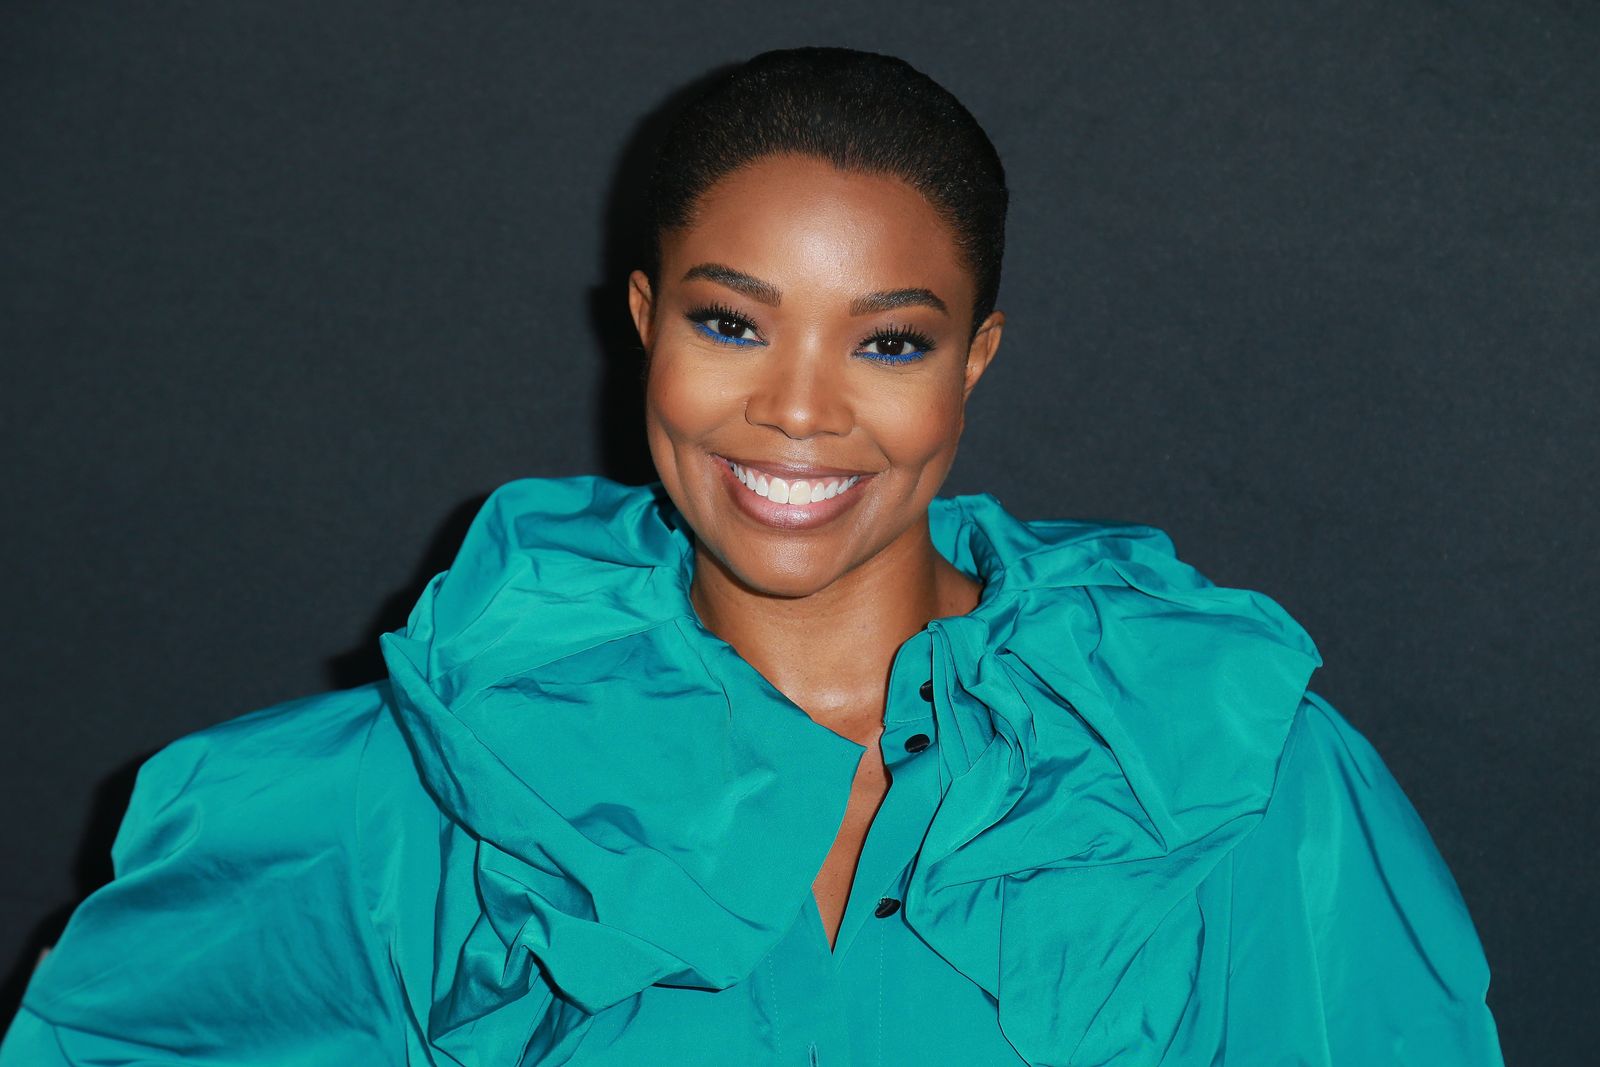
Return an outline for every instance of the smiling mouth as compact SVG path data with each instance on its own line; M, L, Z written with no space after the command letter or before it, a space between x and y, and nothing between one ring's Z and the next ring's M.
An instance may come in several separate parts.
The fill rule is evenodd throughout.
M729 460L725 460L735 477L748 492L774 503L795 506L805 506L824 502L847 492L862 480L862 475L842 476L826 476L787 479L745 466Z

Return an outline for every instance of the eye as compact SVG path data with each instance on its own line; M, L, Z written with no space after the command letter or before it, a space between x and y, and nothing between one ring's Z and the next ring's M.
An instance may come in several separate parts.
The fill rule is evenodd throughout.
M699 333L718 343L743 346L762 343L754 325L731 309L718 305L696 308L685 315Z
M933 340L925 335L906 328L892 327L867 337L855 353L860 356L882 363L891 364L909 363L922 358L936 346Z

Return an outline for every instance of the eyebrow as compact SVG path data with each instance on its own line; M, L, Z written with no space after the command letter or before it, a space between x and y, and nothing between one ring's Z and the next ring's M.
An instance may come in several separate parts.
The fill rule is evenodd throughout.
M701 278L721 284L763 304L776 307L781 303L781 294L776 286L734 269L717 263L703 263L690 268L683 277L684 281Z
M926 306L948 315L946 304L932 291L925 288L904 288L871 293L853 300L849 308L852 315L862 315L911 306Z
M685 274L682 280L703 279L723 285L763 304L775 307L781 305L781 291L775 285L738 270L716 263L703 263L691 267ZM857 316L912 306L926 306L948 315L948 309L943 300L927 288L915 287L873 292L854 299L850 305L850 315Z

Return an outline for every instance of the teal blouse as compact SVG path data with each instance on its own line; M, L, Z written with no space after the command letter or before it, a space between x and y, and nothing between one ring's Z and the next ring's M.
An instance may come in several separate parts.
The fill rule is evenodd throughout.
M888 1065L1499 1065L1484 959L1459 893L1417 816L1371 747L1305 684L1320 660L1306 633L1267 597L1215 586L1175 558L1166 536L1148 527L1015 520L987 495L935 500L929 514L936 548L985 587L973 613L935 620L901 647L892 667L881 745L893 782L866 842L836 946L830 952L810 887L836 833L862 747L813 722L699 621L687 596L693 561L690 533L660 490L583 478L511 482L489 498L450 570L430 583L403 630L381 638L389 679L261 710L179 740L145 763L113 850L117 878L83 902L34 978L0 1052L0 1065L651 1065L865 1067Z

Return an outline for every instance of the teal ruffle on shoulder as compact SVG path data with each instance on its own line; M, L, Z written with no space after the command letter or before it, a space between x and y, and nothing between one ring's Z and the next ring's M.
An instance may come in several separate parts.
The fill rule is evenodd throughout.
M472 918L443 930L429 1029L434 1042L467 1063L513 1062L537 1030L553 1049L587 1013L621 1002L654 982L721 989L746 977L788 928L834 838L861 747L815 725L697 620L688 599L693 543L661 491L577 479L513 482L495 493L471 529L456 565L428 588L404 632L383 639L402 724L427 786L452 821L450 853L472 867L471 881L446 882L438 914ZM1192 1011L1207 931L1195 889L1262 816L1291 724L1318 656L1304 632L1267 597L1216 587L1174 557L1165 535L1148 528L1015 521L989 496L934 501L929 516L937 548L986 587L975 612L933 622L936 719L944 796L922 845L905 903L907 920L929 945L996 999L1005 1036L1033 1064L1099 1063L1171 1041ZM607 774L606 752L649 753L651 774ZM552 990L580 1012L551 1011Z
M1271 796L1278 761L1318 656L1304 631L1271 600L1256 593L1217 587L1175 557L1166 535L1149 528L1017 522L987 495L937 503L932 517L939 549L987 583L980 607L967 616L933 623L947 667L935 706L948 789L923 845L906 903L908 920L939 953L998 999L1002 1030L1021 1054L1034 1064L1142 1062L1171 1043L1195 1006L1206 925L1194 892L1232 847L1259 822Z
M512 482L495 493L469 531L457 564L429 586L403 633L383 638L401 721L427 787L453 822L448 849L474 872L470 881L446 881L438 914L471 921L439 929L441 959L454 960L436 976L429 1038L464 1064L518 1063L531 1034L555 1050L584 1014L550 1011L549 985L587 1014L618 1003L655 982L721 989L745 977L787 930L837 832L861 747L812 723L727 646L699 626L688 599L692 546L654 492L592 479Z

